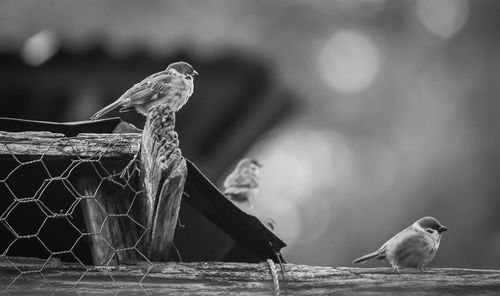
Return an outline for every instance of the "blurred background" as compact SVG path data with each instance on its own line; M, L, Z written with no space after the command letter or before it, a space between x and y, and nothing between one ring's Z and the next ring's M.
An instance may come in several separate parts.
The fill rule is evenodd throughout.
M379 0L274 0L150 1L2 0L0 5L0 89L2 106L0 116L53 121L83 121L115 99L134 83L178 60L190 62L201 75L195 79L195 94L177 116L177 126L184 155L193 161L219 186L241 156L252 156L262 161L262 189L256 201L257 209L277 220L276 232L289 244L282 253L289 263L348 267L353 259L377 248L390 237L422 216L433 215L448 227L432 267L500 268L500 175L500 99L500 40L497 29L500 24L500 2L492 0L417 0L413 1ZM121 117L140 125L141 118L131 112Z

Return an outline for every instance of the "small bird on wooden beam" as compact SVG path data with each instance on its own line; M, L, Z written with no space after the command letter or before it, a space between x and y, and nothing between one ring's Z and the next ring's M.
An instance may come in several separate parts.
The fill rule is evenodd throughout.
M238 163L235 168L226 178L223 184L224 189L223 193L237 206L242 210L247 213L257 217L271 229L274 230L275 222L273 219L263 216L256 211L253 204L253 200L258 193L260 186L260 175L259 175L262 164L255 159L245 158Z
M428 216L420 219L410 226L397 234L384 244L376 251L361 257L353 261L353 263L363 263L368 260L373 259L385 260L389 261L393 268L398 271L400 267L410 267L417 268L423 271L428 264L433 260L439 247L442 233L448 230L448 228L439 223L437 219Z
M120 112L124 112L133 109L137 110L140 114L147 116L148 110L152 107L159 105L169 105L175 113L184 106L192 94L194 89L193 78L197 73L190 64L182 61L170 64L164 71L158 72L147 77L127 90L124 94L114 102L99 111L90 118L94 120L98 118L120 106Z

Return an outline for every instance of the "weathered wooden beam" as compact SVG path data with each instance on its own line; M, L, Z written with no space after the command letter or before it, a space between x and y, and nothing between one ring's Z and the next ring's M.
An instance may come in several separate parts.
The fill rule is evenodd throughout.
M163 261L167 259L172 245L187 174L186 162L182 156L179 147L178 135L175 131L175 114L168 106L157 106L150 110L144 128L141 147L140 160L141 181L143 190L143 197L140 208L146 210L141 215L145 220L148 230L142 244L146 255L150 260Z
M80 134L75 137L66 137L62 134L46 132L10 132L0 131L0 156L10 155L21 156L42 156L53 157L62 156L66 157L70 156L86 158L87 157L129 157L139 151L139 147L141 135L136 133L122 134Z
M240 293L246 295L274 295L273 277L268 264L228 263L210 262L188 263L144 263L127 266L111 266L101 269L86 270L82 265L61 263L56 261L48 261L40 273L25 274L16 279L19 274L19 270L34 270L29 262L0 261L0 288L13 292L32 294L52 291L65 288L74 288L65 292L91 293L93 295L109 295L112 291L125 290L133 294L142 293L182 295L224 295ZM340 268L285 264L286 290L278 268L280 295L330 295L334 294L347 295L434 295L440 294L495 295L500 294L500 270L459 269L455 268L431 268L422 273L416 270L406 269L396 272L389 268ZM41 262L31 263L39 267Z

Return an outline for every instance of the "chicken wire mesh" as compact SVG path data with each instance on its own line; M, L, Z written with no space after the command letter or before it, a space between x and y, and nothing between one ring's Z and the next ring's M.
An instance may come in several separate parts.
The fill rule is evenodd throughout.
M9 269L5 286L0 287L0 291L9 291L31 279L40 278L51 287L65 287L76 288L90 277L94 280L106 281L112 286L119 284L115 278L112 266L120 262L121 258L130 257L142 262L143 272L139 272L133 280L127 279L128 283L141 284L152 264L141 250L141 239L148 228L131 213L137 200L142 198L137 168L132 168L124 176L120 176L134 153L116 155L113 151L119 146L123 150L124 145L129 152L135 150L130 146L139 144L118 135L101 138L98 144L89 139L82 144L81 139L66 137L56 138L44 146L39 155L19 154L19 145L14 152L11 147L13 144L2 141L0 145L5 147L0 159L0 264ZM133 226L129 231L136 231L140 234L133 240L125 240L117 243L110 238L110 224ZM48 270L60 262L67 262L71 264L73 272L76 276L54 284ZM111 208L103 204L100 193L105 190L118 193L119 198L128 199L127 206ZM88 222L95 215L103 217L99 226ZM64 156L47 153L57 149L64 152ZM96 263L97 254L102 259Z

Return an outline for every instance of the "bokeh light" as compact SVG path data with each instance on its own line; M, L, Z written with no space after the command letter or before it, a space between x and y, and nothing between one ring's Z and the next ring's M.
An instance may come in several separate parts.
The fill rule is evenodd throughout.
M298 237L302 242L306 231L311 238L317 236L327 228L330 213L325 206L325 201L341 197L334 193L341 190L351 174L353 160L348 144L343 136L330 130L309 126L304 127L299 124L292 127L287 127L273 132L255 146L249 154L257 157L264 165L261 171L262 187L256 201L256 205L268 213L277 223L277 232L285 238L290 245L294 244ZM304 213L305 204L309 206L310 211ZM290 223L290 215L292 215L294 222ZM317 226L311 227L310 223Z
M415 6L415 10L419 20L427 30L437 37L444 39L448 38L454 35L463 28L467 21L469 13L469 4L467 0L418 0Z
M323 46L319 55L319 70L323 79L332 89L340 92L349 93L357 92L363 90L372 83L380 69L381 57L376 44L369 36L362 32L348 29L336 31L333 35Z
M372 198L387 192L395 182L398 170L398 164L396 155L394 149L387 144L379 140L369 139L360 139L350 144L355 155L354 171L355 171L353 183L349 185L352 192Z
M351 175L352 165L352 157L350 149L344 137L338 133L325 129L298 126L292 129L286 129L278 131L255 147L257 157L263 162L266 168L262 170L262 176L264 180L274 180L263 187L263 194L286 200L286 202L299 202L319 197L310 194L310 188L322 188L328 183L328 187L342 186L347 178Z
M26 40L21 49L21 55L23 59L28 65L33 66L38 66L44 63L57 53L60 44L59 39L57 35L54 31L46 29L37 33Z

